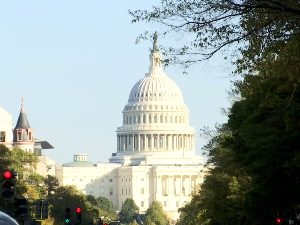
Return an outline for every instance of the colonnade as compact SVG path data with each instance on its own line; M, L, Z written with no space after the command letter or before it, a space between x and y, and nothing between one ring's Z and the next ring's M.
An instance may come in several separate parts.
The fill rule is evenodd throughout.
M123 116L123 124L146 124L157 123L162 124L167 123L171 123L188 124L189 120L188 113L140 113L136 114L128 113L124 113Z
M162 196L187 196L192 193L192 192L198 183L202 182L200 177L191 175L174 175L176 176L168 175L162 175L164 176L160 176L156 177L156 183L155 181L156 189L156 194Z
M122 135L117 135L117 152L128 151L192 151L195 149L194 144L194 134L126 134Z

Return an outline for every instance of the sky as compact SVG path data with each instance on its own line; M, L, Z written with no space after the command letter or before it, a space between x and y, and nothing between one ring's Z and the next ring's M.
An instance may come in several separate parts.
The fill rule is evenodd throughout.
M127 102L131 88L148 72L149 64L149 50L152 46L151 41L144 41L135 45L135 40L137 36L147 30L153 32L157 30L159 34L164 29L160 25L142 23L132 24L128 10L149 9L154 5L159 6L159 0L146 1L136 0L91 0L85 1L74 0L30 1L2 1L0 9L0 106L12 115L15 127L21 107L21 99L24 98L24 106L30 125L34 130L34 137L47 141L56 148L42 151L58 163L72 162L74 154L87 154L87 160L91 162L106 162L117 147L116 128L122 126L122 111ZM168 67L164 71L181 89L185 103L190 111L190 125L196 129L196 155L202 155L202 146L207 142L199 137L199 130L205 126L212 128L218 123L226 122L227 118L221 112L221 108L228 108L230 104L226 90L230 90L231 80L228 76L230 72L228 65L223 66L222 57L218 56L213 59L197 66L190 70L188 75L184 75L178 67ZM176 40L167 38L162 40L158 39L159 44L177 45Z

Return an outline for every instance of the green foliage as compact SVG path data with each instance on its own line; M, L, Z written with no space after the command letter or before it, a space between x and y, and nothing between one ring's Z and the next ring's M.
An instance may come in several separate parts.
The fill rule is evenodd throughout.
M135 220L128 225L139 225Z
M133 199L129 198L128 197L125 201L119 214L120 216L120 221L123 223L130 223L134 221L137 217L139 212L139 208L136 204Z
M150 205L146 212L145 217L144 224L147 225L152 225L152 223L159 225L168 225L169 223L168 218L165 213L164 213L162 204L161 203L157 201L153 201Z
M116 212L114 208L114 206L112 202L106 198L101 196L100 196L96 198L97 204L98 207L105 211L106 211L115 217L117 216Z
M47 175L46 180L45 178L44 183L46 187L48 194L48 195L46 196L51 197L53 196L54 195L50 193L53 191L55 192L56 188L58 188L59 185L58 180L56 177L49 175Z
M300 25L300 6L298 1L290 0L245 0L241 1L237 0L162 0L160 6L154 6L149 10L129 10L133 23L140 22L148 22L160 25L162 36L177 40L175 46L165 46L162 51L168 56L164 61L165 65L180 64L186 68L193 64L210 58L218 52L227 53L225 57L234 61L238 66L238 72L251 70L254 65L263 62L264 56L264 52L268 53L275 53L280 52L286 41L292 36L298 36ZM146 31L137 38L137 42L143 39L148 39L152 37L152 34Z

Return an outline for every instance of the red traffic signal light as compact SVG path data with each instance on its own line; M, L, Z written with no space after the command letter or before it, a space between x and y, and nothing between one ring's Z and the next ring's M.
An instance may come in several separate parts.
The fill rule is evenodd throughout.
M4 177L4 178L8 179L12 177L12 175L11 171L5 171L3 175Z
M81 213L81 208L79 207L77 207L76 210L77 213Z
M281 219L279 218L277 218L276 221L277 224L280 224L281 223Z

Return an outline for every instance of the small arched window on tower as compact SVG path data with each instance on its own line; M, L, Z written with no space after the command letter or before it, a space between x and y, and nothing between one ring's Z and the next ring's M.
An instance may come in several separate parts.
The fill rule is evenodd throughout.
M167 123L167 114L165 117L165 123Z
M140 115L138 115L138 124L140 124Z
M163 115L160 115L160 123L163 123Z
M143 115L143 122L145 125L146 121L146 115Z
M177 123L177 114L175 117L175 123Z
M126 124L128 124L128 115L127 117Z
M133 122L135 125L136 121L136 116L134 116L134 120Z
M21 141L22 140L21 136L21 132L18 132L18 140Z
M129 124L131 124L131 116L129 116Z
M125 115L123 115L123 124L125 124Z
M181 123L181 114L179 117L179 123Z
M157 123L157 115L155 113L154 119L154 123Z
M171 114L170 119L170 123L173 123L173 116Z
M151 116L151 114L149 114L149 123L152 123Z
M29 134L29 140L32 140L32 136L30 131Z

